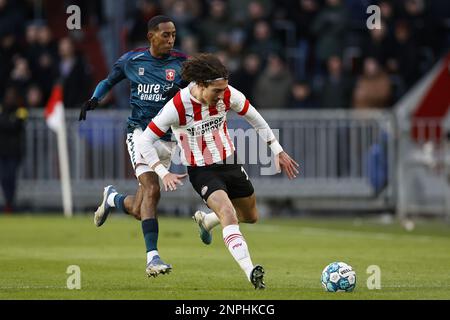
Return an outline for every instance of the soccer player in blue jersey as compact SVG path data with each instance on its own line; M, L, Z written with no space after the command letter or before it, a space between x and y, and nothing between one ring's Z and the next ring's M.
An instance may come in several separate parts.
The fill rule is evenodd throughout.
M127 122L127 144L130 157L139 185L135 196L119 194L112 185L106 187L103 194L103 199L94 216L94 223L99 227L105 222L112 207L116 207L127 213L132 215L141 220L147 253L147 263L146 272L149 277L170 272L172 266L162 261L157 250L158 230L158 224L156 208L160 197L160 188L158 175L149 167L140 154L135 151L135 142L137 138L145 129L152 118L156 116L164 105L183 85L181 77L181 65L186 59L185 55L173 49L176 35L176 29L172 20L166 16L156 16L149 20L147 37L151 47L136 49L126 53L117 60L107 78L101 81L97 86L91 98L82 106L79 120L86 120L87 111L95 109L100 101L110 91L113 86L124 79L128 79L130 83L130 103L132 110ZM166 167L170 166L171 156L176 144L171 141L171 133L167 133L158 142L158 153ZM181 179L186 175L180 175Z

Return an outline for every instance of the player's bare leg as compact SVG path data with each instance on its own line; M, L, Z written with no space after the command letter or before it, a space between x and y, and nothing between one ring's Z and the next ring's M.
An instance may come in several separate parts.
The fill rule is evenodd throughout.
M159 274L165 274L170 272L172 268L171 265L164 263L160 257L157 248L157 243L159 230L157 216L157 207L160 197L160 190L159 179L156 173L152 172L146 172L138 176L139 181L141 184L140 188L142 189L142 202L140 208L141 223L147 252L147 263L146 272L149 277L151 276L155 277Z
M237 216L240 223L255 223L258 218L258 211L256 205L256 197L254 193L251 196L242 198L233 199L231 201L236 211ZM212 229L216 226L220 224L220 219L215 212L206 213L200 210L194 213L193 219L199 226L199 231L201 240L206 244L210 244L212 241Z
M263 268L259 265L253 266L247 244L242 234L239 229L237 214L233 204L224 190L217 190L210 195L207 200L208 205L217 215L223 228L223 236L224 242L233 257L245 273L248 279L255 287L255 289L264 289L265 285L263 280L264 272Z
M133 217L138 220L141 220L140 212L143 196L143 194L141 186L139 185L135 196L128 195L124 200L124 206L127 214L134 216Z
M256 205L256 197L254 192L250 197L236 198L231 200L236 211L238 219L240 223L248 223L252 224L257 222L259 214Z
M94 224L98 227L102 226L108 217L110 213L112 208L117 208L127 214L134 216L138 220L140 220L140 205L142 201L142 192L140 187L139 187L135 196L128 195L126 196L118 193L114 186L110 185L104 188L104 189L102 202L97 209L94 215Z

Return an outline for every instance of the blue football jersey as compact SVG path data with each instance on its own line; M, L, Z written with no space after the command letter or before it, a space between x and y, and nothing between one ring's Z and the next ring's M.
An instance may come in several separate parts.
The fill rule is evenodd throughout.
M173 50L166 56L162 58L158 58L152 57L148 47L133 50L126 53L117 60L107 78L98 84L93 96L100 99L117 83L124 79L128 79L130 83L130 105L132 109L131 114L127 122L127 131L131 132L136 128L141 128L144 130L153 117L157 115L166 102L166 98L162 97L163 93L169 90L174 84L180 86L182 82L181 77L181 65L188 57L177 50ZM169 133L161 138L165 140L170 140L171 134Z

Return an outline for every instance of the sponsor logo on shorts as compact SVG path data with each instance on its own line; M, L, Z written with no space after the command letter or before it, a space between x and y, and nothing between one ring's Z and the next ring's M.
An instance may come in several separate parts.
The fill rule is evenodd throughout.
M207 194L208 188L207 186L203 186L201 190L201 195L204 196L205 196L206 192Z

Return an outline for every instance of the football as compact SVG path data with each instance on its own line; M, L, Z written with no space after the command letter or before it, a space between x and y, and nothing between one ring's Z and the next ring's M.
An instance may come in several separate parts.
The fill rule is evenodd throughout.
M353 291L356 285L356 274L350 265L343 262L333 262L326 266L322 272L321 281L322 285L326 291L331 292L338 292L342 291L349 292Z

